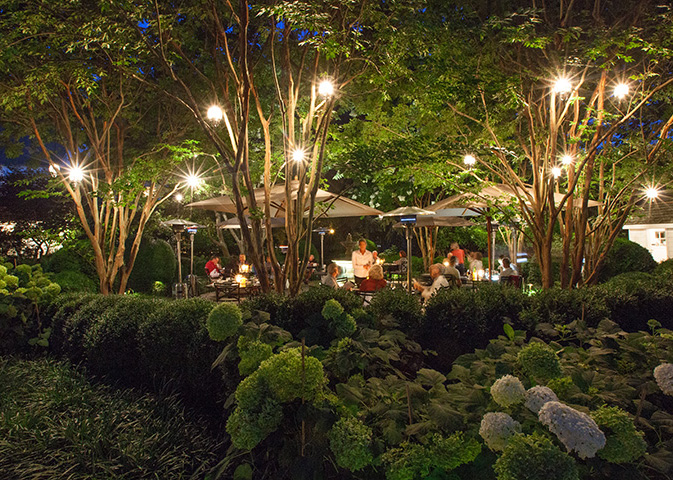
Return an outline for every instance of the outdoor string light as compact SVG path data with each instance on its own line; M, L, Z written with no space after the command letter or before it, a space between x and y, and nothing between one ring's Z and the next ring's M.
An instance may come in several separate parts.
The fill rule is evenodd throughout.
M567 154L561 157L561 163L565 166L571 165L573 162L573 158L571 155Z
M325 79L320 82L318 88L318 93L323 96L329 96L333 95L334 91L334 86L332 82L332 81Z
M180 193L176 193L174 197L177 202L182 202L182 201L184 198L182 194Z
M464 156L463 163L469 167L470 167L474 166L476 163L476 158L472 155L468 154Z
M56 177L61 168L60 167L58 164L51 164L48 169L49 172L52 177Z
M560 167L553 167L552 169L551 167L551 172L552 176L556 179L560 177L562 173L562 171Z

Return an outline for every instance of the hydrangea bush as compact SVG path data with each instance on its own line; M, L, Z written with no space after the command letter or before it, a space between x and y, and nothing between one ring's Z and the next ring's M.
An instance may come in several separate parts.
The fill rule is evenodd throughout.
M490 412L485 414L481 422L479 432L480 436L484 439L485 444L493 451L503 451L511 438L516 434L521 432L521 424L507 414L502 412Z
M526 391L522 383L518 378L511 375L506 375L494 381L490 391L494 401L504 408L524 402Z
M573 408L556 401L551 401L544 404L538 414L539 420L550 429L566 447L568 451L575 451L581 459L593 458L598 450L602 449L606 443L605 436L596 423L590 416Z

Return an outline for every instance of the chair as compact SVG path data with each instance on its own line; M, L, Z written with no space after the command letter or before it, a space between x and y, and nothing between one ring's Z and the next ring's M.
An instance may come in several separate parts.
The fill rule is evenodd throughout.
M521 277L518 275L512 275L502 279L502 284L517 287L515 288L520 288L521 286Z

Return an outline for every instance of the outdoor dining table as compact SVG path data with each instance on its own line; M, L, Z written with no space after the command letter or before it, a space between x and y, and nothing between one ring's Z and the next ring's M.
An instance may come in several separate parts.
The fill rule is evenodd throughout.
M260 292L260 283L256 280L249 280L245 282L237 282L232 279L226 279L220 280L213 281L212 286L214 287L216 296L216 302L220 302L220 297L227 298L235 298L238 304L240 302L242 297L249 297Z

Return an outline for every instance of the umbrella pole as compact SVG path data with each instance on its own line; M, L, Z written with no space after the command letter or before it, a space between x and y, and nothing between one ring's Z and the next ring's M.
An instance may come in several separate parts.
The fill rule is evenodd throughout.
M192 296L196 296L196 280L193 273L194 261L194 242L195 234L190 232L191 251L190 256L190 284Z
M321 248L321 271L325 271L324 252L324 240L325 232L320 232Z
M491 239L492 235L492 229L491 216L486 216L487 222L488 251L489 265L489 281L492 280L492 275L494 266L493 265L493 251Z
M411 282L412 272L412 261L411 250L412 246L411 229L411 225L407 224L406 227L407 252L408 261L407 262L407 283L408 291L411 295L412 291L412 286Z
M177 249L178 271L178 285L179 283L178 292L178 297L181 298L183 294L181 293L182 281L181 257L181 233L178 232L176 235L177 237Z

